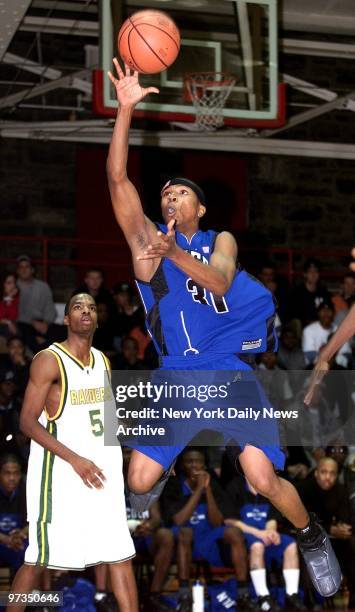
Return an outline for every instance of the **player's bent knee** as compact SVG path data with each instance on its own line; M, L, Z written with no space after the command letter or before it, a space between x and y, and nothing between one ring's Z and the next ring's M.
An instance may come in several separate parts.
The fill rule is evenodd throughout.
M144 470L135 470L128 474L128 486L130 491L137 494L144 494L150 491L154 485L155 482L150 475L144 472Z
M250 549L251 554L259 555L263 555L264 554L265 546L262 542L255 542L251 544Z
M251 483L258 493L265 497L269 499L273 497L277 493L279 485L278 480L275 474L269 475L265 475L261 474L256 476L252 479Z

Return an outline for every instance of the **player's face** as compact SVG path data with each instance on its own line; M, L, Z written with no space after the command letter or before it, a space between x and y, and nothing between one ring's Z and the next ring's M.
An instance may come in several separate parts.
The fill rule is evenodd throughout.
M336 481L338 473L338 470L336 462L333 459L321 461L318 467L315 472L315 476L318 486L323 490L327 490L331 489L334 485Z
M170 187L169 186L163 191L161 199L161 205L163 218L166 224L172 219L176 219L176 227L192 224L198 224L200 217L202 217L205 211L205 209L200 203L194 191L188 187L183 185L174 185Z
M97 309L96 304L93 298L85 294L80 294L73 297L71 301L68 314L64 319L64 323L69 326L71 331L79 334L92 335L97 327Z
M5 490L6 492L11 493L18 487L21 477L21 471L20 467L17 463L13 463L9 462L4 465L0 471L0 484L1 488Z

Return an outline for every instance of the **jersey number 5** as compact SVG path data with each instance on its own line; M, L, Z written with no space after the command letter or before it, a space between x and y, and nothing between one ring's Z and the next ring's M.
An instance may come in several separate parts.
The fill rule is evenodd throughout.
M104 428L103 423L101 417L101 412L99 409L95 409L89 411L90 420L92 428L92 431L93 435L97 436L101 436L104 432Z
M192 295L193 300L202 304L205 305L211 306L207 298L207 294L206 289L194 282L192 278L187 278L186 285L187 289ZM228 307L225 300L223 296L215 296L212 292L208 292L210 297L211 302L215 310L219 314L228 312Z

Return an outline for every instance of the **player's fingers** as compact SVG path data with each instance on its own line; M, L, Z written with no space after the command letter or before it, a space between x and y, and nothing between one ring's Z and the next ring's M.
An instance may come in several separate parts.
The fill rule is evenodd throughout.
M116 69L118 75L120 79L125 77L124 76L121 66L116 57L114 59L113 57L113 62Z
M160 90L158 88L154 87L147 87L149 88L144 88L142 89L143 95L147 95L151 93L159 94L160 92Z
M119 82L118 81L114 76L111 71L108 71L107 74L112 83L115 85Z
M137 260L149 260L159 258L163 257L162 256L161 254L148 254L150 255L145 255L137 256Z
M125 72L126 76L130 77L131 75L131 69L128 64L125 64Z

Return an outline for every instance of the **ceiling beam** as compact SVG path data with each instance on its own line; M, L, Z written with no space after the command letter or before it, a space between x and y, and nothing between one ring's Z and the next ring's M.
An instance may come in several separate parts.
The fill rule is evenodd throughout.
M9 52L7 52L4 57L2 61L7 64L13 65L17 68L40 76L51 80L60 78L62 76L62 72L56 69L50 67L44 66L27 58L22 57Z
M136 146L158 146L162 148L224 151L251 154L277 155L355 160L355 145L343 144L337 144L329 142L317 142L273 139L254 137L243 137L236 131L223 131L212 134L208 133L168 132L149 132L133 128L130 132L130 144ZM19 123L15 122L0 122L0 138L16 138L49 141L59 141L109 144L112 137L112 125L106 120L91 121L82 121L53 122L52 126L50 122Z

